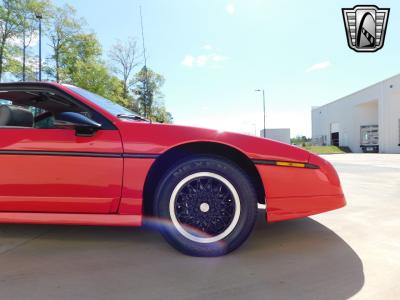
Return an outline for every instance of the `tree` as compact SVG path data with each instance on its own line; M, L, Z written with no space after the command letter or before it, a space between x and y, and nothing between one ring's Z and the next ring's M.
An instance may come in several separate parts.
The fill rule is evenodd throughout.
M60 66L64 78L63 81L69 83L79 86L102 96L126 106L129 105L128 101L122 96L123 92L123 82L111 74L101 58L102 53L100 45L96 37L93 33L78 33L70 37L64 46L69 50L60 56Z
M51 58L54 63L54 68L46 68L46 72L51 76L54 77L56 82L59 82L64 79L63 68L63 55L67 54L69 50L67 46L70 41L74 39L81 30L83 21L76 18L76 10L72 6L66 5L62 8L58 7L54 9L53 14L53 18L49 27L48 31L48 35L50 42L50 46L53 52Z
M163 98L160 88L164 83L164 77L161 75L144 66L135 76L132 81L133 89L134 94L137 96L137 100L139 105L140 112L147 118L152 118L152 113L153 105L155 101Z
M110 75L108 70L105 65L98 62L87 63L83 61L79 61L75 66L76 69L74 73L71 74L71 83L85 89L111 100L122 105L127 107L129 104L127 100L121 97L123 86L121 80L115 77Z
M173 119L171 114L166 111L163 101L164 96L161 91L161 88L165 81L163 76L149 69L144 66L134 77L132 81L133 88L133 92L136 98L131 105L132 109L141 114L148 119L162 123L172 123Z
M66 5L60 8L51 5L50 0L0 0L0 67L0 79L5 70L15 78L22 79L35 79L36 56L30 56L28 50L37 33L37 25L36 14L40 13L43 17L45 29L50 43L51 55L44 63L43 69L49 78L59 82L61 81L79 86L102 96L140 113L152 120L159 122L172 122L172 115L165 109L161 87L164 82L164 77L144 67L138 73L133 76L134 69L137 65L136 41L131 38L125 43L118 41L110 51L109 56L114 65L114 71L120 78L113 74L102 59L102 51L101 46L94 33L87 32L84 27L84 20L78 18L73 7Z
M104 69L108 72L108 71L100 59L102 54L101 47L95 35L91 33L90 34L84 33L77 33L69 38L65 43L65 48L68 49L67 51L60 53L59 60L59 67L63 76L63 82L74 82L73 78L77 72L80 72L80 68L84 65L97 65L102 64Z
M110 76L105 95L103 96L125 107L130 108L131 101L128 99L121 96L123 91L123 82L118 78L114 76Z
M0 77L7 71L19 79L25 80L27 71L30 77L35 74L31 67L28 71L26 62L32 62L32 57L27 57L27 50L33 40L37 35L38 28L36 16L39 12L47 19L49 15L48 8L52 6L49 0L2 0L2 6L0 6L0 26L1 30L0 55Z
M17 78L21 75L21 62L19 58L20 58L20 50L19 46L9 43L5 47L3 56L4 56L3 72L3 76L5 73L9 74Z
M153 115L152 119L157 122L162 123L173 123L173 118L171 113L167 111L164 105L158 105L153 108Z
M0 11L0 83L5 69L5 63L7 58L6 54L7 50L7 43L11 38L16 38L21 31L21 25L23 22L23 18L20 13L22 6L21 0L1 0Z
M55 19L51 24L52 28L49 36L51 41L51 46L53 50L52 58L54 65L46 66L46 73L55 78L57 82L61 81L79 86L97 94L126 106L129 105L128 101L121 96L123 93L123 85L121 80L111 74L102 59L102 51L101 46L94 33L85 33L82 20L78 21L75 15L75 11L71 6L66 6L56 14Z
M51 1L47 0L21 0L21 6L19 12L21 16L23 21L21 25L21 31L20 35L22 52L22 74L21 78L24 82L26 79L26 73L28 72L31 78L32 70L27 70L27 60L29 65L29 61L31 60L28 56L27 50L31 43L33 39L37 37L38 33L38 21L36 16L40 14L44 20L48 20L51 14L50 12L52 7Z
M129 88L129 82L131 78L131 75L134 69L138 64L137 58L136 41L134 38L131 37L124 43L119 40L114 44L109 52L109 56L110 60L114 63L113 70L116 74L122 77L123 87L123 92L122 97L128 100Z
M301 136L299 135L294 138L291 138L291 144L300 145L305 145L306 143L310 143L311 141L311 139L306 137L307 136Z

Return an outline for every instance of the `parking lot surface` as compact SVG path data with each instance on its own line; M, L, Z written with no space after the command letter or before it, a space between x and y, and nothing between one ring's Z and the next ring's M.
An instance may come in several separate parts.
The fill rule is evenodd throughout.
M348 203L345 208L308 218L267 225L264 221L264 214L261 210L256 228L248 242L237 251L224 257L214 258L195 258L182 255L171 248L158 233L146 228L128 228L64 226L0 225L0 299L308 299L400 299L400 203L400 155L359 154L325 156L338 170Z

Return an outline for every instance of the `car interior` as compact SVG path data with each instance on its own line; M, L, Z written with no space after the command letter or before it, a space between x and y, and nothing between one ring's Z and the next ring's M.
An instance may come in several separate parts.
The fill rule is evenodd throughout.
M58 94L50 91L36 90L11 90L9 91L0 91L0 128L5 127L47 128L56 128L55 117L58 113L67 112L76 112L91 118L91 113L89 109L69 100Z

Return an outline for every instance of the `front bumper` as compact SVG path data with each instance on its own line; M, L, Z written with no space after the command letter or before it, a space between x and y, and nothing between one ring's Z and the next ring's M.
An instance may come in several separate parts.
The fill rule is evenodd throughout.
M266 216L268 222L273 222L304 217L336 209L345 206L346 203L337 173L331 164L318 156L314 155L310 155L309 163L320 167L318 169L302 168L267 165L256 165L264 186L267 208Z

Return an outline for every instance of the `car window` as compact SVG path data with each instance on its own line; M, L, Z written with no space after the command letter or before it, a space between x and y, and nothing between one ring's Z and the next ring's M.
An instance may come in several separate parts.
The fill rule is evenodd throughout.
M47 129L57 128L55 120L56 114L63 112L77 112L91 118L91 112L86 108L80 106L52 92L29 90L23 90L19 91L1 91L0 106L0 128L13 127L21 127Z
M122 115L135 115L139 116L138 114L114 102L99 95L98 95L86 90L72 85L64 84L64 86L65 86L74 92L87 99L94 103L115 116Z
M49 112L43 109L33 106L22 106L17 103L15 104L11 101L0 101L0 120L3 120L4 124L0 124L1 127L21 127L44 128L54 128L54 116ZM1 114L7 114L11 111L18 114L18 116L12 118L14 119L11 124L2 118ZM22 118L26 119L27 117L32 119L31 124L27 124L25 121L21 121L21 112L24 116ZM19 121L22 124L18 124Z

